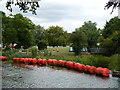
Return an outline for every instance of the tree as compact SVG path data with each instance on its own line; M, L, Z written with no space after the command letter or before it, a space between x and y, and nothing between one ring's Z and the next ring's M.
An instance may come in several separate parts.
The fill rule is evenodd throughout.
M40 40L45 40L46 39L45 36L44 30L45 31L44 27L39 26L41 25L36 25L35 28L34 34L35 42L37 45Z
M31 11L33 15L34 13L36 16L36 11L39 6L40 8L38 1L41 1L39 0L16 0L16 2L13 1L15 0L9 0L8 2L7 0L6 7L11 13L12 11L12 7L13 3L15 6L19 6L20 10L21 12L21 9L24 13L28 13L26 12Z
M72 33L70 37L70 40L72 44L73 50L75 53L75 55L79 55L81 51L82 48L87 46L87 38L85 34L82 29L83 28L78 28L73 32Z
M62 29L64 28L57 26L53 26L49 27L46 31L45 29L45 35L48 41L48 45L50 46L54 46L52 47L57 46L65 46L67 43L67 32Z
M10 43L14 44L15 43L17 44L16 48L21 48L19 47L24 46L24 48L27 48L33 45L34 41L34 30L33 32L34 28L34 25L31 20L25 17L24 18L21 14L17 14L15 15L11 15L7 17L8 16L4 16L3 18L3 22L2 26L3 24L3 29L2 34L3 32L2 36L3 34L3 43L6 44L7 47Z
M108 9L113 6L111 14L112 14L113 10L118 7L120 8L120 0L109 0L105 7L105 9Z
M120 28L120 19L118 17L114 17L113 19L112 17L108 23L107 21L105 26L104 27L104 31L103 29L102 35L103 35L105 39L109 37L114 31L118 30L119 32Z
M120 54L120 42L119 44L120 40L120 19L117 17L115 17L109 20L111 21L107 22L106 23L106 24L102 32L103 40L101 43L101 47L106 49L105 50L105 52L104 50L105 54L105 55L110 56L114 54L118 54L116 53Z
M96 24L97 26L97 24L90 21L86 21L87 22L83 22L85 23L81 26L83 27L79 27L82 28L82 29L86 35L88 39L87 38L88 46L87 47L90 52L90 48L96 47L98 36L99 38L100 33L100 29L97 29Z
M36 25L35 28L34 36L36 45L37 45L39 50L43 50L47 48L48 42L48 41L45 35L44 31L45 31L44 27L39 26L41 25Z

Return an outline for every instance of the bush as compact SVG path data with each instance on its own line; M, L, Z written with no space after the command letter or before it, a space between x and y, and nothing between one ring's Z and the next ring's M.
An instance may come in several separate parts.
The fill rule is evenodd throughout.
M42 41L39 41L38 45L37 45L39 50L43 50L47 48L47 42L44 40L40 40Z
M111 70L115 70L120 71L120 54L114 54L116 55L111 56L111 61L109 65L109 67Z
M36 48L31 48L32 57L36 57L38 52L38 49Z
M93 64L94 66L99 67L108 68L109 66L110 61L111 63L111 58L110 57L100 56L95 56L96 59Z
M25 58L26 56L26 54L21 52L16 52L13 50L7 50L9 51L4 51L2 52L2 56L5 56L9 58L7 59L12 59L14 57Z

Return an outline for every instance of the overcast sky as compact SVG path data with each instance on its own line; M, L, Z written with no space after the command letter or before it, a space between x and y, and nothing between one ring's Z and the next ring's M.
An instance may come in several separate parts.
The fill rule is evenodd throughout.
M38 24L44 27L44 28L48 28L50 26L55 26L57 25L62 27L69 32L71 32L75 30L75 28L81 27L85 21L89 21L90 20L97 23L97 28L103 28L106 22L107 21L108 21L112 18L118 15L118 11L117 9L115 10L114 11L112 15L110 15L112 7L110 10L104 10L104 7L108 1L109 0L41 0L39 4L40 4L40 8L37 11L37 15L34 15L30 13L22 13L22 11L19 11L19 8L13 6L13 10L12 14L15 14L20 13L24 15L24 16L29 18L34 22L32 23ZM7 0L0 0L0 11L4 11L7 15L11 13L6 9L5 4Z

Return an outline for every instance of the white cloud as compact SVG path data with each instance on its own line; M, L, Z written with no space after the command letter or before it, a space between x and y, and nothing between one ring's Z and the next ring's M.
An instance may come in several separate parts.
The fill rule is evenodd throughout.
M104 10L104 7L108 0L41 0L40 3L40 7L37 11L37 15L32 15L30 12L26 14L24 14L16 7L13 8L13 14L20 13L21 13L25 16L30 18L35 24L39 24L44 27L47 28L50 26L54 25L58 25L64 27L64 29L70 32L74 31L76 27L77 28L80 27L83 23L83 22L91 20L91 21L96 22L97 22L97 27L102 29L105 24L107 20L108 21L115 16L119 15L118 14L118 10L114 10L113 14L111 15L110 16L111 9L109 10ZM4 11L5 13L10 14L8 10L6 10L5 5L5 1L2 1L2 4L0 1L0 5L3 6L0 10Z

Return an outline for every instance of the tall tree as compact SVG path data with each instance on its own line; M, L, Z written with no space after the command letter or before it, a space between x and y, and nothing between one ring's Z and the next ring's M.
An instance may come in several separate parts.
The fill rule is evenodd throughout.
M88 39L87 42L88 42L88 46L87 47L90 52L90 48L96 47L98 36L99 38L100 33L99 28L98 30L96 26L97 24L90 21L87 21L83 23L85 24L81 25L83 26L79 28L83 28L82 29L86 35Z
M81 51L81 49L87 46L87 38L83 30L81 29L83 28L75 28L77 29L73 32L72 33L70 37L70 40L72 44L73 49L75 53L75 55L79 55Z
M15 15L11 15L7 17L8 16L4 17L3 18L3 29L2 34L3 32L2 36L3 34L3 41L6 45L7 43L7 47L11 42L12 44L16 43L18 45L15 47L20 48L22 46L24 46L24 48L27 48L31 46L32 44L33 46L34 40L34 36L33 32L34 28L34 25L31 20L25 17L24 18L21 14L17 14Z
M111 6L112 8L112 10L111 15L113 11L113 10L118 7L119 9L120 7L120 0L109 0L108 3L106 3L105 9L109 9ZM112 7L112 6L113 6L114 7Z
M120 19L117 17L115 17L109 20L111 21L107 22L106 23L106 24L104 28L102 34L103 32L102 37L103 35L103 41L101 43L101 47L104 48L105 48L105 55L108 55L109 56L113 54L119 53L120 55L120 42L119 44L120 40Z
M22 12L27 13L29 11L31 11L33 15L34 13L36 16L36 11L38 7L40 7L38 2L41 0L15 0L17 1L13 0L10 0L6 2L6 7L11 13L13 9L12 8L13 3L15 6L19 6L20 11L24 11Z
M45 34L48 40L49 46L65 46L67 42L67 32L62 29L64 28L57 26L52 26L48 28L45 32Z

